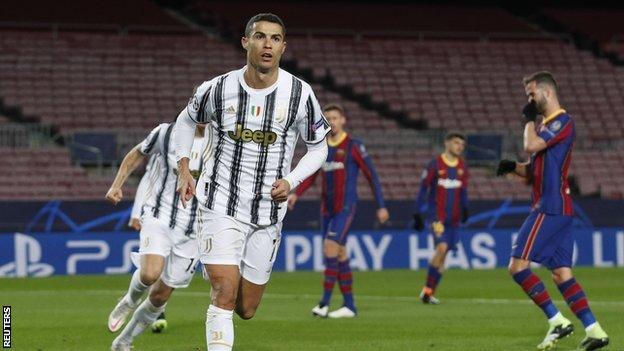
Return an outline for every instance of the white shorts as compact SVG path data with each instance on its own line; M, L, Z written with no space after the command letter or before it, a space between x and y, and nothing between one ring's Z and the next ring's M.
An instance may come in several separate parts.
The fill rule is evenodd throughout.
M242 222L230 216L220 214L208 209L202 208L199 213L199 220L197 240L200 253L200 261L204 264L227 265L237 265L243 278L254 284L263 285L268 282L281 239L281 233L282 223L268 226L259 226Z
M187 258L197 258L198 252L196 240L186 235L183 228L176 226L173 229L169 227L169 217L164 218L155 218L149 211L145 213L141 218L140 243L139 254L156 254L166 257L172 252L179 256Z
M176 227L172 230L169 226L168 219L154 218L151 213L146 213L141 219L140 245L138 254L133 253L132 258L135 265L140 268L140 255L151 254L155 254L165 257L165 264L160 278L167 285L173 288L184 288L188 286L192 280L197 262L199 258L199 253L196 240L185 235L183 228Z

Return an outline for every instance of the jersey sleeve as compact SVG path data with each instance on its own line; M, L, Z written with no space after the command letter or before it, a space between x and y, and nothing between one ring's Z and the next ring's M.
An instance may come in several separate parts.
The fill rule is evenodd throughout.
M469 181L469 173L468 168L464 166L464 173L462 181L462 185L460 191L460 204L462 209L467 209L468 207L468 192L467 192Z
M305 114L298 122L298 128L306 144L316 144L324 141L326 136L330 130L330 126L322 112L320 105L313 92L310 87L310 93L305 103Z
M313 174L307 178L297 187L295 191L295 195L298 197L302 196L305 192L306 191L314 184L317 177L320 172L320 169Z
M134 219L139 219L141 214L142 207L145 202L147 194L147 189L149 185L149 177L148 175L149 169L147 169L141 180L137 189L132 209L131 211L130 222Z
M212 97L214 93L213 85L215 80L214 80L204 82L196 88L187 105L186 111L192 120L196 123L208 123L213 116L214 106Z
M421 175L421 185L416 199L415 210L416 213L424 213L426 210L426 199L429 189L432 185L437 174L436 164L436 160L434 159L427 164Z
M364 146L361 142L355 141L353 143L351 152L354 160L367 179L375 196L378 208L385 208L385 203L382 192L382 188L375 168L370 157L367 152Z
M161 141L166 129L167 124L165 123L159 125L151 131L147 137L141 142L139 150L141 154L146 155L150 155L162 152L162 143Z
M546 142L548 147L552 146L567 139L572 137L574 129L574 123L572 119L567 115L563 115L548 124L542 128L538 135L541 138Z

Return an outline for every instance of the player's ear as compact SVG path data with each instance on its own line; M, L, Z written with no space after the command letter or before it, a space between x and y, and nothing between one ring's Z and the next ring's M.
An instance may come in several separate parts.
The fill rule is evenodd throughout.
M248 49L248 44L249 42L247 37L243 36L241 39L241 43L242 47L246 50Z
M284 41L281 49L281 53L282 55L285 51L287 43L288 42Z

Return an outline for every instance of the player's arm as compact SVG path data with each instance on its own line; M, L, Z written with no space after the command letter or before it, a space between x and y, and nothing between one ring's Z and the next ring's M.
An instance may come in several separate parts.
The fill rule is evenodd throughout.
M291 211L293 209L300 196L301 196L314 184L317 177L321 170L317 170L317 171L307 178L296 188L294 193L291 193L288 197L288 207Z
M422 231L424 228L424 221L422 217L422 212L426 205L426 199L429 189L432 185L434 181L436 174L436 169L435 160L432 160L426 167L422 174L421 179L422 180L416 200L415 209L413 217L414 221L414 228L419 231Z
M526 123L524 131L523 142L524 151L528 153L535 153L543 150L547 148L547 142L539 136L536 131L536 127L535 122L531 121Z
M511 160L505 159L500 161L497 170L497 176L502 176L511 173L523 178L530 178L530 162L519 162Z
M328 147L324 138L320 142L313 144L307 144L307 151L294 169L287 175L283 178L278 180L273 184L273 188L271 194L274 201L281 202L286 201L291 190L296 188L307 178L311 176L320 169L328 154Z
M180 195L180 200L185 208L186 202L192 199L195 194L195 181L191 174L189 166L189 162L197 123L209 123L212 113L210 93L212 89L212 82L205 82L196 89L187 106L177 117L173 131L173 141L175 149L178 171L178 178L177 191Z
M370 157L362 144L354 143L351 150L351 153L356 163L367 179L375 196L378 208L377 215L379 222L383 224L389 219L389 214L386 208L381 185L375 168Z
M272 199L277 202L282 202L287 201L288 195L291 191L297 188L304 180L312 175L320 169L327 157L328 149L326 137L330 130L329 124L322 113L322 110L311 88L308 85L309 93L307 99L305 99L305 114L302 114L296 123L298 130L307 146L307 151L294 169L289 174L273 183L273 188L271 192Z
M460 204L462 213L461 216L461 222L464 223L468 220L469 216L468 203L468 191L467 193L469 178L469 173L467 168L465 168L465 173L462 181L462 185L460 191Z
M136 230L140 230L140 222L139 220L141 212L142 207L145 201L145 198L147 194L147 189L149 185L149 179L147 171L141 179L135 195L135 197L128 226Z
M145 157L145 156L140 150L142 144L138 144L130 151L126 154L119 168L115 178L111 186L106 195L106 200L114 204L116 204L121 201L123 197L122 188L123 185L131 173L138 167Z

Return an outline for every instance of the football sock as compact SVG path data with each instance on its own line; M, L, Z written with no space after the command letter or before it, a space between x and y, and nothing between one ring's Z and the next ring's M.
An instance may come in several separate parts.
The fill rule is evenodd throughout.
M140 277L140 269L136 269L132 276L127 294L124 297L129 304L133 306L136 306L149 286L148 286L141 282Z
M537 305L538 305L549 319L555 316L559 312L557 308L553 303L543 283L538 276L533 273L529 268L512 275L515 282L520 285L525 292L533 301Z
M117 339L127 344L131 344L134 338L141 334L148 326L152 324L165 309L166 303L162 307L157 307L152 304L148 297L137 309L133 314L132 318L122 331Z
M323 288L323 294L322 299L319 304L323 306L329 305L333 289L335 285L338 275L338 261L337 257L325 257L325 266Z
M575 278L572 278L558 285L560 291L573 313L582 321L585 328L597 322L589 306L588 301L584 292L580 285L576 282Z
M340 290L343 296L344 306L348 307L353 311L355 311L355 307L354 302L352 290L352 274L351 269L349 264L349 260L345 260L338 263L339 273L339 277L338 275Z
M210 351L231 351L234 343L233 312L232 310L227 310L211 305L207 308L206 317L206 333L207 349Z
M433 294L439 283L442 277L442 275L438 269L432 265L429 265L428 269L428 273L425 286L431 289L431 293Z

